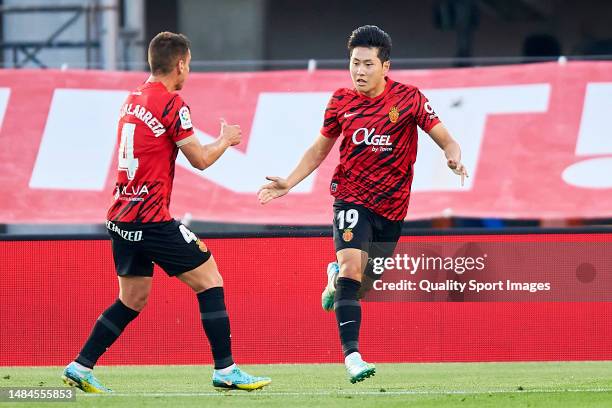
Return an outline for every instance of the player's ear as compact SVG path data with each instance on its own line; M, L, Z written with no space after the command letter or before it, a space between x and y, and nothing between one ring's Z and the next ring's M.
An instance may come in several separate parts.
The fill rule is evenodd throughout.
M390 68L390 60L388 60L383 63L383 72L385 76L386 76Z

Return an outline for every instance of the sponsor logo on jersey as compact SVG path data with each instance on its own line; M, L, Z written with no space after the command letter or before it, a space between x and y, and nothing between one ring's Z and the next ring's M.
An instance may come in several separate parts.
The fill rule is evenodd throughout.
M381 135L375 134L375 128L370 129L364 128L359 128L353 133L352 140L354 144L359 145L363 143L367 145L378 146L391 146L390 135Z
M429 114L429 118L430 120L436 118L437 116L437 115L434 110L429 101L427 101L424 105L424 107L425 111Z
M145 200L143 196L150 194L148 188L146 184L141 185L117 185L115 188L115 200L120 199L124 201L141 201Z
M140 105L124 104L120 111L120 117L122 118L127 115L130 115L136 117L149 127L155 136L158 137L167 131L166 130L159 120L148 110L144 107Z
M359 128L353 133L352 140L355 145L359 145L364 144L372 147L372 152L381 152L390 151L394 148L390 147L394 144L390 140L390 135L379 135L375 133L375 128L370 129L364 128Z
M330 186L331 193L332 192L336 192L337 190L338 184L334 182L332 182Z
M393 106L388 113L389 119L392 122L390 123L395 123L398 121L400 114L398 108L395 106Z
M193 127L192 124L188 107L184 106L179 110L179 116L181 123L181 127L184 129L189 129Z
M342 235L343 240L346 242L350 242L353 238L354 234L353 235L352 229L345 229Z
M107 220L106 222L106 226L108 230L117 234L123 239L127 241L138 242L143 240L143 234L142 230L127 231L120 228L112 222Z

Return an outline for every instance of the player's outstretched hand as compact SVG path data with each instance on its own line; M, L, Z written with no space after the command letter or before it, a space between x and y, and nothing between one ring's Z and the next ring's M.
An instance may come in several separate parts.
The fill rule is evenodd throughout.
M221 124L220 137L226 141L231 147L240 143L242 139L242 134L241 129L239 125L228 125L225 119L221 119Z
M289 189L289 185L287 180L280 177L268 176L265 178L271 182L262 186L257 193L260 204L265 204L274 199L282 196L288 193Z
M461 176L461 186L465 185L464 184L464 179L469 176L465 167L462 163L451 159L450 158L447 162L448 167L456 174Z

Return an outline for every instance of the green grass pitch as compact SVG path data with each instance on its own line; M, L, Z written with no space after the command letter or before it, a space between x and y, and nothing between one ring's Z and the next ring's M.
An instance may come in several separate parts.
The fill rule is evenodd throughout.
M249 393L244 391L216 392L211 385L211 366L101 366L96 368L97 377L116 392L110 395L95 395L78 392L76 403L0 403L0 408L11 406L24 408L29 406L70 407L208 407L352 407L404 407L408 406L429 407L612 407L612 362L566 362L562 363L472 363L416 364L378 364L376 376L356 385L349 384L342 364L266 365L242 367L254 374L271 376L274 382L266 389ZM17 387L34 386L55 387L63 385L60 379L62 367L0 367L0 387Z

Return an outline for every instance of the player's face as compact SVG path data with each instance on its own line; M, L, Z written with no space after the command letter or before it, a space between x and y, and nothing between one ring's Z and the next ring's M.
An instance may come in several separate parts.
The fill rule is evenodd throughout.
M189 49L184 59L179 59L177 68L178 72L176 90L182 89L185 82L186 81L190 71L191 54Z
M357 47L352 50L350 61L350 71L353 83L357 91L367 96L373 97L378 95L383 92L385 85L385 77L389 71L390 61L382 63L378 56L378 48Z

